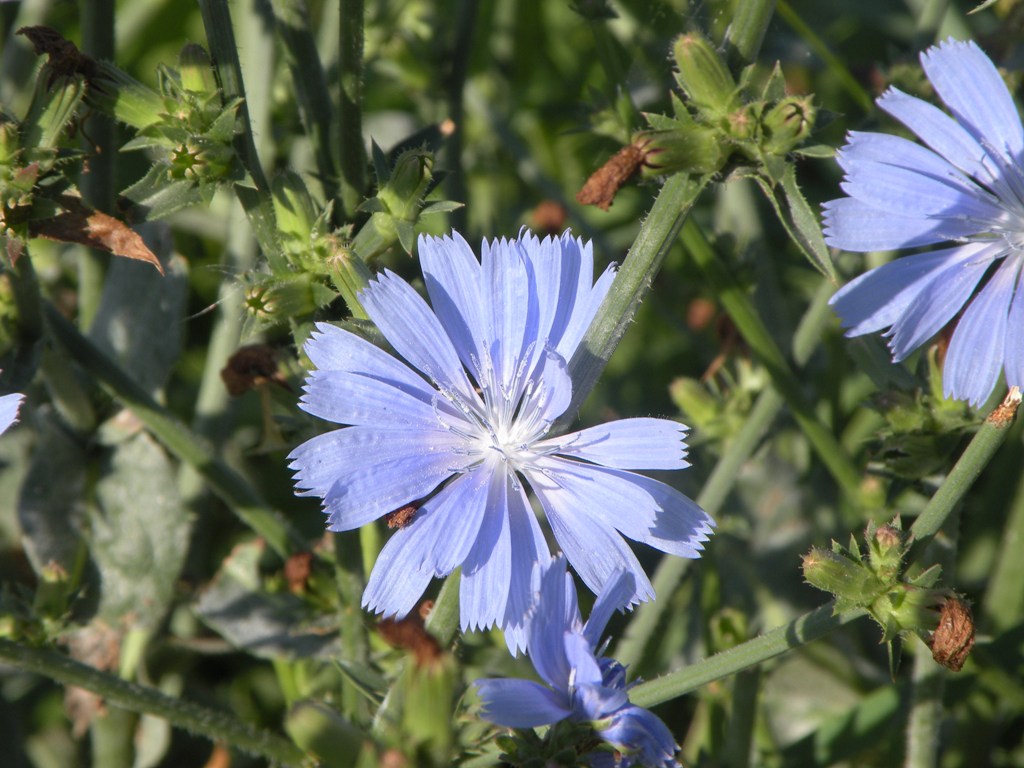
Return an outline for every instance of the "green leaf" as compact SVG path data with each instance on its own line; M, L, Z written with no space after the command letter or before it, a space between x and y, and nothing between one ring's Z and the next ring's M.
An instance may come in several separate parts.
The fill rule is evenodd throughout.
M339 657L335 662L346 679L350 681L356 689L369 701L375 706L379 705L384 699L389 687L387 680L381 675L371 668L351 662Z
M402 220L396 220L395 225L398 238L400 245L406 253L411 254L415 243L415 228L413 222Z
M829 250L825 242L817 216L804 197L797 182L794 164L788 162L779 182L775 183L763 173L756 177L765 195L772 204L780 221L793 240L797 244L814 267L835 283L837 278Z
M426 204L420 212L420 216L424 216L439 213L445 213L455 211L465 206L463 202L447 201L438 201Z
M147 220L156 220L188 207L202 203L207 199L197 184L188 181L170 179L168 172L168 166L164 163L158 163L151 168L143 178L122 192L123 196L134 202L142 209Z
M174 594L175 585L186 555L191 524L178 491L176 466L161 447L124 410L105 428L106 436L133 430L133 434L111 447L101 461L101 475L95 486L96 508L90 512L90 551L101 577L99 615L113 626L129 617L132 624L152 629L161 620Z
M18 519L22 530L24 550L36 574L53 562L70 574L74 573L81 542L80 528L84 512L82 505L87 473L87 456L83 446L65 430L51 411L39 408L32 417L39 438L18 501Z
M116 359L124 370L147 392L152 393L163 387L180 354L185 320L188 285L186 261L174 253L170 229L165 223L143 225L139 230L144 240L165 267L165 276L161 275L145 264L119 259L111 264L106 277L99 307L88 335L95 344Z
M208 589L201 595L195 608L198 615L207 625L237 647L260 657L273 659L283 657L299 659L335 657L341 652L335 617L314 609L294 594L283 592L269 592L264 589L259 571L259 563L266 548L262 540L238 545L224 562Z
M793 154L800 157L819 159L830 159L835 156L836 150L833 146L822 144L814 144L803 146L793 150Z

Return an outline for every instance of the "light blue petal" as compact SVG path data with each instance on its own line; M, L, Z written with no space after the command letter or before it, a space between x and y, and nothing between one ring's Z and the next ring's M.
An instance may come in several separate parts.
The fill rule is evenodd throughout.
M486 470L479 469L456 477L439 492L428 500L417 512L410 526L411 545L422 555L417 568L439 577L446 576L465 561L478 536L485 514L491 478Z
M960 258L942 270L936 273L926 288L911 302L903 316L891 326L889 344L895 362L899 362L936 333L957 314L969 299L975 288L990 265L993 257L1001 252L1001 246L997 244L972 243L963 246L959 251Z
M579 252L577 248L565 248L562 240L548 236L539 242L534 236L523 241L527 265L533 283L537 310L537 339L544 345L553 346L564 330L565 321L571 313L579 282L580 267Z
M636 588L634 576L626 571L621 571L610 579L595 601L589 617L583 628L583 633L592 648L597 648L600 642L606 626L614 612L628 607Z
M639 759L638 764L655 768L678 765L673 757L678 748L671 733L663 721L651 712L635 705L629 705L624 707L615 714L610 725L600 732L601 737L607 742L628 753L636 752Z
M477 688L484 706L481 716L489 721L510 728L531 728L556 723L568 717L571 713L564 700L564 694L556 693L533 681L514 679L494 679L492 680L477 680L473 683Z
M563 508L572 505L586 513L576 513L588 521L599 521L605 526L616 529L628 537L674 555L693 558L698 557L713 528L714 522L695 502L666 484L638 474L550 457L544 462L544 473L553 487L548 496L559 499Z
M511 544L510 540L507 483L503 472L493 467L486 512L479 535L463 565L460 586L460 614L462 631L468 631L488 628L501 620L505 613L511 579Z
M530 327L530 281L521 246L516 240L500 239L484 245L482 259L482 288L490 310L490 352L496 383L514 402L528 373L519 365L526 348L534 339L526 333Z
M578 296L564 331L555 346L556 351L567 360L571 359L596 315L601 304L610 289L616 273L616 265L610 265L592 286L584 290L581 283L581 296ZM591 247L589 242L584 245L585 257L589 256Z
M460 458L447 453L435 454L420 450L382 464L376 463L348 473L337 480L324 497L324 511L328 516L328 529L334 531L354 530L385 514L426 496L459 469L454 460Z
M948 161L934 152L906 138L887 134L852 131L848 137L848 142L836 155L837 162L846 171L857 168L859 164L869 162L882 163L928 175L941 179L950 178L963 187L970 187L974 184ZM967 141L972 141L969 135L953 120L936 108L926 105L963 134Z
M535 601L534 572L541 564L549 562L551 558L547 542L521 485L508 490L508 500L511 552L511 572L507 605L501 624L510 653L514 655L526 649L528 642L529 613Z
M404 617L419 601L431 580L431 575L417 569L416 564L422 555L417 548L410 545L410 527L397 530L387 542L376 559L362 597L362 606L368 610L388 616Z
M960 123L982 144L991 145L996 151L1005 152L1011 162L1019 158L1024 150L1024 130L1009 91L992 62L974 42L961 42L949 40L920 54L921 63L929 80L943 101Z
M16 422L19 408L24 398L22 394L14 393L9 395L0 396L0 434L6 431L10 426Z
M944 364L943 381L945 396L966 400L975 406L980 406L990 395L1002 371L1009 312L1019 269L1018 259L1005 261L977 296L973 299L960 319L950 342ZM1014 332L1019 333L1024 329L1016 328Z
M1024 328L1024 269L1020 270L1013 300L1011 305L1008 322L1010 329L1018 329L1006 335L1004 356L1006 377L1008 386L1016 386L1024 388L1024 334L1018 330Z
M290 461L289 467L295 471L295 486L305 492L299 495L316 495L324 498L336 483L343 482L349 474L392 463L413 456L454 450L459 440L448 432L411 431L406 429L380 427L350 427L319 435L296 447L288 457ZM453 454L451 459L453 466L460 457Z
M861 160L848 170L841 187L848 195L890 215L912 218L947 218L972 217L976 219L996 220L1003 211L991 198L983 197L975 187L965 185L951 173L941 177L936 177L912 168L904 168L884 162Z
M854 198L840 198L823 204L826 242L833 247L855 252L890 250L927 245L949 240L963 239L977 234L978 224L962 220L921 218L898 215L874 207Z
M365 339L341 328L325 323L317 323L314 331L304 345L304 350L317 369L324 371L343 371L356 373L386 382L393 382L396 387L416 391L433 391L429 384L402 362Z
M690 466L684 458L687 454L685 440L687 429L685 425L667 419L647 418L630 418L607 423L537 444L536 448L543 450L549 446L558 448L558 454L585 460L604 466L622 469L655 469L676 470Z
M895 88L889 88L877 102L879 107L903 123L939 155L961 170L986 183L993 181L992 174L985 164L986 152L974 137L957 122L937 107L923 100L908 95ZM907 163L903 157L900 162Z
M451 237L438 238L420 235L418 251L427 290L434 311L467 369L473 372L482 357L483 343L481 335L485 330L484 302L481 293L481 267L472 250L459 233L453 232Z
M568 585L571 585L571 578L567 572L565 558L560 556L553 559L543 573L539 592L536 596L534 611L530 619L529 638L529 653L531 661L541 678L556 690L568 690L572 669L566 654L564 638L570 628L566 621L566 601Z
M517 424L521 434L530 435L532 441L545 434L556 419L563 414L570 404L572 396L572 381L568 371L566 360L551 350L545 350L541 370L537 372L525 391L519 409Z
M609 688L598 684L581 684L574 692L574 712L578 714L579 719L593 721L603 720L628 704L628 698L625 690Z
M576 687L602 685L602 670L595 657L593 648L582 634L575 632L564 632L562 638L564 648L563 653L571 671L570 684ZM593 714L589 711L585 711L588 715Z
M951 264L964 259L961 249L967 246L952 248L905 256L871 270L855 279L839 290L829 302L839 316L848 336L856 336L881 330L894 324L921 292L927 289L934 276Z
M653 590L647 577L633 553L614 529L589 511L576 494L564 491L550 476L549 468L553 462L549 458L539 469L528 474L530 484L542 506L556 538L571 565L594 593L599 595L607 582L621 570L630 571L636 580L636 590L629 602L643 601L653 597Z
M438 384L461 395L467 401L475 401L476 395L468 380L456 350L437 317L426 303L412 287L393 272L385 269L360 293L359 298L368 315L399 354L413 366Z
M436 429L443 426L441 417L449 424L463 422L465 418L434 390L424 386L415 389L393 381L387 381L354 372L331 370L315 370L308 375L299 405L304 410L319 418L339 424L392 426L416 429Z

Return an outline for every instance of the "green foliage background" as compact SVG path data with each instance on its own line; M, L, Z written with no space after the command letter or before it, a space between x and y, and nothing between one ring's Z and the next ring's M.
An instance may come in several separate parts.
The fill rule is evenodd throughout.
M323 427L295 407L305 368L296 346L314 318L340 320L349 313L343 298L263 314L253 311L253 288L279 285L283 272L263 255L228 184L209 201L136 226L167 272L65 243L33 238L29 255L51 315L67 316L136 388L97 375L56 319L32 337L10 267L0 278L1 391L27 391L20 425L0 439L0 635L34 647L59 647L91 666L289 738L327 765L493 765L502 749L465 684L481 675L528 675L528 663L510 659L497 635L459 637L440 668L416 677L412 658L388 645L358 608L359 576L386 535L384 526L326 538L318 505L295 496L284 456ZM717 176L690 214L796 374L800 395L857 476L854 492L836 479L786 405L769 415L738 470L719 485L718 531L701 560L686 565L653 610L614 619L610 651L646 680L695 664L824 604L826 596L803 582L800 555L901 514L905 528L926 505L981 422L1006 392L976 413L936 396L938 344L900 367L889 365L879 339L846 341L824 303L834 289L793 244L753 180ZM629 183L606 213L573 198L590 174L644 126L641 113L671 113L673 39L693 29L721 41L737 16L736 3L641 0L593 0L372 0L366 3L361 115L363 133L387 153L408 140L427 143L444 178L426 200L464 202L464 207L416 220L416 232L461 231L471 244L534 225L537 205L552 200L564 209L564 226L593 241L599 266L625 258L663 180ZM894 674L877 626L862 619L771 660L657 705L689 764L705 766L1024 765L1024 566L1018 550L1024 525L1024 448L1017 424L921 561L947 558L943 583L973 602L979 641L964 671L915 682L929 651L911 636ZM614 416L665 415L689 423L692 469L662 478L697 498L719 460L733 449L773 380L684 237L674 243L642 306L580 416L584 425ZM820 114L810 142L838 148L849 129L899 130L871 102L890 83L927 96L915 55L946 35L975 40L1015 79L1024 58L1020 5L1010 0L970 16L971 4L933 0L778 1L756 63L762 80L778 60L790 94L812 94ZM214 748L208 739L10 664L0 668L0 741L6 766L268 765L228 736ZM178 0L27 0L0 5L0 104L7 115L25 115L42 63L17 29L45 23L88 52L101 43L104 12L115 21L111 62L155 90L161 65L175 67L185 42L209 46L199 5ZM316 173L319 145L304 121L282 31L290 2L236 0L230 4L256 149L268 178L290 170L303 178L320 210L326 187ZM96 208L128 215L115 196L148 174L153 154L118 151L136 132L84 108L64 145L84 151L91 173L79 185ZM229 397L219 373L239 345L258 341L274 348L284 386ZM333 105L340 100L339 16L363 3L308 0L308 18ZM308 582L290 590L280 554L253 533L276 512L318 553ZM840 195L834 160L799 159L796 175L812 207ZM201 440L178 450L139 404L150 395ZM909 713L929 696L941 700L935 721L907 739ZM843 254L835 262L842 282L889 256ZM417 262L394 244L375 263L416 278ZM366 226L339 195L334 224ZM245 487L249 505L225 503L225 489ZM913 739L934 738L940 749L921 759ZM325 146L340 154L345 146L337 120ZM659 567L656 552L638 552L650 573ZM358 201L377 193L369 171ZM239 475L214 475L213 459Z

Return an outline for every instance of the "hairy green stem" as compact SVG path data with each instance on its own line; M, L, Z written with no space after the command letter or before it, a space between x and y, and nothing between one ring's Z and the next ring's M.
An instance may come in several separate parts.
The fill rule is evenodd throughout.
M252 129L236 42L227 0L198 0L215 72L225 100L242 99L238 112L240 130L235 139L236 150L251 179L251 185L245 181L235 184L234 191L249 218L256 239L273 266L284 265L278 236L269 185L260 162Z
M761 393L739 432L727 445L696 500L697 504L713 517L718 512L731 490L740 469L760 442L783 405L783 399L773 388ZM615 656L623 665L630 667L640 662L647 646L656 635L657 626L670 603L669 597L678 585L692 560L667 556L661 559L652 579L656 599L642 604L637 609L623 637L616 645Z
M1002 404L988 416L941 485L924 509L918 516L910 530L915 543L908 560L912 560L915 552L941 529L946 519L990 461L1005 439L1012 424L1021 401L1021 391L1014 386Z
M90 121L88 134L83 134L88 159L88 172L83 175L81 183L83 196L87 203L98 210L110 212L114 199L114 166L115 150L113 121L109 115L98 114ZM85 0L81 6L83 52L98 60L114 60L114 0ZM78 306L79 320L83 328L89 328L99 306L108 254L82 246L78 267Z
M340 192L340 201L345 216L351 217L365 195L367 159L366 150L362 132L362 90L364 43L364 0L339 0L339 39L338 60L340 91L338 122L339 168L341 181Z
M724 43L731 68L735 71L754 62L759 52L766 32L775 10L775 0L745 0L735 4L733 17L725 34Z
M750 298L718 256L698 226L690 220L682 230L682 240L695 262L713 289L754 354L767 370L774 385L784 397L795 419L822 461L846 495L856 503L860 503L862 474L854 465L834 434L818 421L812 406L804 395L799 381L758 314Z
M718 513L733 486L741 468L763 438L784 404L784 400L777 390L769 387L760 394L738 433L727 444L696 500L699 506L714 517ZM658 599L639 605L622 639L616 646L616 658L627 667L639 663L647 645L656 634L656 627L669 603L667 598L679 583L691 561L674 557L663 557L651 581ZM827 302L834 290L829 281L823 279L794 336L793 353L795 362L801 366L807 362L820 340L822 330L829 316Z
M317 174L326 200L334 200L338 194L338 174L331 150L333 142L332 125L332 108L326 78L311 28L307 4L302 0L273 0L277 30L282 42L296 96L297 105L312 146L317 168Z
M444 646L449 645L453 640L459 627L460 613L460 604L459 599L461 572L457 570L447 578L429 615L426 622L426 627L438 640Z
M910 712L907 725L905 768L934 768L938 765L940 729L943 717L943 697L946 673L944 668L934 660L926 647L920 641L915 641L915 652ZM949 517L945 519L942 532L931 540L922 558L924 568L936 564L941 567L944 581L947 585L953 583L960 524L957 506Z
M267 541L268 546L284 558L293 551L301 551L307 548L306 542L283 517L266 505L256 490L241 476L221 460L211 447L154 400L112 360L87 339L52 305L47 304L44 310L51 335L79 365L134 414L171 453L200 472L215 492L246 524Z
M646 295L666 255L675 242L685 220L708 180L677 173L666 181L641 228L608 293L569 364L569 370L573 383L573 400L558 424L562 427L574 417L600 376Z
M342 657L348 662L361 666L367 665L368 633L361 607L361 598L365 583L360 531L347 531L334 534L335 582L339 598L339 627L342 646ZM349 719L357 720L361 710L365 707L365 699L357 687L344 679L342 691L342 710Z
M630 702L643 707L650 707L676 698L701 686L751 668L787 651L818 639L864 615L866 611L859 609L834 615L834 603L830 602L782 626L688 667L638 685L630 691Z
M154 689L141 686L100 671L52 650L29 647L0 638L0 659L24 670L45 676L62 684L83 688L99 695L110 705L163 718L176 726L218 742L223 742L254 755L287 765L311 765L312 761L299 749L281 736L255 728L228 714L170 697Z

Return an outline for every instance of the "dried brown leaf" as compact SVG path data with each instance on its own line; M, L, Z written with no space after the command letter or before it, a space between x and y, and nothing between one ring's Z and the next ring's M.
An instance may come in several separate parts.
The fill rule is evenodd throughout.
M29 229L31 236L63 242L77 243L109 252L114 255L151 263L162 275L164 271L158 259L146 245L140 236L121 221L101 212L91 209L82 202L81 198L73 195L63 195L56 199L64 210L52 218L30 222Z

